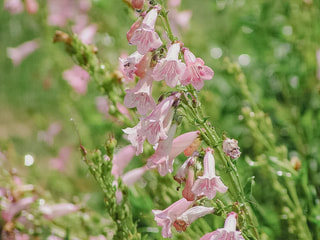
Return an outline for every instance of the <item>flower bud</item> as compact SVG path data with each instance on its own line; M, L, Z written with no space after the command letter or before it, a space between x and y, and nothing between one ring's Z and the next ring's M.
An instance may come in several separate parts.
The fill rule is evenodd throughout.
M238 145L238 141L234 139L232 139L226 138L223 142L223 150L227 156L229 156L234 159L236 159L240 157L241 152L238 150L240 149Z

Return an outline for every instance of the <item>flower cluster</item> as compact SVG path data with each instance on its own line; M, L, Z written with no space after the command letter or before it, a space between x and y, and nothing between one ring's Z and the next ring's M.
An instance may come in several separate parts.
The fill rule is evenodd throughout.
M155 151L147 160L147 165L136 171L140 177L148 169L158 169L159 174L163 176L174 171L173 164L176 157L183 152L189 157L177 172L174 178L181 184L186 183L182 193L183 197L164 210L152 210L157 224L162 227L162 236L166 238L172 237L171 226L175 227L178 232L184 231L194 221L203 216L214 212L214 208L203 206L197 201L204 197L211 200L216 196L217 192L226 193L228 188L216 174L213 148L208 147L203 151L199 149L201 142L201 135L199 131L188 132L176 137L175 136L180 123L176 121L177 110L186 91L172 91L167 94L163 94L158 103L154 101L152 94L153 82L164 81L169 88L182 87L192 85L194 89L199 90L204 86L204 80L209 80L213 78L214 72L210 67L206 66L203 60L197 57L179 41L171 40L165 44L156 31L155 25L159 16L163 17L163 11L159 5L149 5L147 11L143 12L143 1L132 1L132 6L141 12L139 18L131 27L127 33L127 37L129 44L137 46L137 51L125 58L120 58L120 68L126 80L132 81L138 78L137 86L126 90L124 105L128 108L136 108L141 119L135 127L123 129L132 146L131 151L135 148L135 154L139 156L144 150L144 143L147 142L154 146ZM232 220L236 214L232 213L227 217L225 228L216 230L220 234L218 238L214 238L214 234L205 235L202 239L229 239L229 236L240 236L234 239L242 239L241 233L235 231L236 223ZM240 155L239 148L234 147L227 154L233 153L232 157ZM119 168L123 169L122 162L114 159L114 170ZM203 168L200 172L195 163L200 163L203 156ZM134 180L134 171L129 177ZM115 176L121 174L114 171Z

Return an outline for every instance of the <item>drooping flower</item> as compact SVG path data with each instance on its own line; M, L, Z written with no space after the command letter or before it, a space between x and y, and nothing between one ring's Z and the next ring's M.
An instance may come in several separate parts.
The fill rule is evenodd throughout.
M217 192L225 193L227 191L228 187L225 186L221 180L220 177L216 176L215 171L215 161L213 155L213 151L211 148L207 148L206 153L204 159L204 172L203 176L199 176L197 180L195 182L192 188L192 191L198 196L204 195L210 199L214 198Z
M44 205L40 206L40 211L44 216L46 218L50 220L78 211L80 209L79 206L69 203L58 203L60 204L48 205Z
M153 77L152 79L151 74L152 70L150 68L144 77L139 79L139 80L136 86L132 89L126 90L126 95L124 99L124 105L129 108L132 108L136 107L139 114L141 115L145 115L155 107L156 105L151 93L152 87Z
M162 227L162 229L161 233L164 238L171 238L172 236L171 227L178 217L182 215L193 203L193 201L187 201L186 199L182 198L174 203L164 210L152 210L152 211L155 216L155 218L154 218L157 223L157 225Z
M173 225L176 229L178 232L185 231L186 231L186 228L193 222L199 218L200 218L206 215L214 212L214 208L212 207L196 206L191 208L190 208L177 218L173 224Z
M150 168L158 168L158 170L161 176L162 176L166 175L169 171L171 173L173 170L173 162L174 158L170 159L169 156L172 145L173 139L177 128L177 124L172 124L168 132L168 137L164 140L160 140L156 150L154 154L147 160L147 166Z
M178 83L181 77L181 76L184 72L186 67L184 63L182 63L180 59L177 57L179 57L180 47L180 43L174 43L169 47L168 51L167 56L159 61L155 67L153 73L153 77L155 81L160 81L164 79L165 79L166 84L170 87L175 87Z
M157 8L153 8L153 9L149 11L138 28L136 29L129 40L129 44L136 45L137 47L138 52L143 55L150 51L154 50L158 48L162 45L162 42L158 34L156 33L154 28L155 24L158 14L158 10Z
M240 149L238 145L238 141L234 139L226 138L223 142L223 150L226 155L232 157L230 158L236 159L240 157L241 152L238 150Z
M7 53L8 57L12 60L14 66L18 66L25 58L37 49L39 48L39 44L37 40L31 40L33 41L28 41L22 44L15 48L10 48L12 47L7 48Z
M131 145L127 145L129 146L124 147L116 154L114 156L112 161L113 165L111 173L116 177L118 177L122 175L124 169L132 159L136 151L136 148Z
M70 69L63 72L63 78L68 81L68 82L77 93L81 94L85 94L87 90L87 86L90 79L89 73L85 70L79 66L75 65L74 67Z
M186 48L184 51L184 58L187 66L186 69L181 78L181 84L185 86L189 84L192 84L195 89L199 90L203 87L204 83L204 80L211 80L214 74L213 70L209 67L204 65L204 61L200 58L196 58L192 52L190 50Z
M213 232L207 234L200 238L200 240L231 240L229 239L236 240L243 240L245 239L242 235L240 231L236 231L237 218L237 214L234 212L230 212L232 213L229 213L225 221L224 228L220 228Z

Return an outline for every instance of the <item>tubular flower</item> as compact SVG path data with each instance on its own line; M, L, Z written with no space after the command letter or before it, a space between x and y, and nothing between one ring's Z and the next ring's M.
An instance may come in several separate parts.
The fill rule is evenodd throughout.
M164 210L152 210L153 214L154 214L155 218L154 218L157 223L157 225L162 227L162 231L161 233L164 238L170 238L172 237L171 226L176 220L176 219L184 213L193 203L193 201L187 201L186 199L182 198L174 203Z
M156 33L154 28L155 24L158 14L158 10L157 8L153 8L153 9L149 11L138 28L134 31L130 39L130 34L129 36L129 43L133 45L136 45L137 47L138 52L143 55L147 53L149 51L151 51L158 48L162 45L162 42L158 34Z
M87 86L90 79L90 76L88 72L79 66L75 65L74 67L63 72L63 78L68 81L68 82L77 93L81 94L85 94L87 91Z
M204 195L208 197L209 199L213 199L215 196L217 191L223 193L227 191L228 187L225 186L222 182L219 177L215 175L215 161L213 155L213 151L211 148L207 148L206 153L204 159L204 172L203 176L199 176L197 180L195 182L192 188L192 191L198 196Z
M214 212L214 208L212 207L196 206L194 207L193 207L184 212L182 215L177 218L173 224L173 225L176 229L178 232L185 231L186 231L186 228L193 222L199 218L200 218L206 215Z
M186 181L186 176L188 172L190 166L194 165L195 163L195 156L191 156L193 157L189 157L178 170L174 178L177 182L181 184L181 183Z
M199 136L199 131L193 131L191 132L185 133L175 138L173 141L172 147L170 153L170 158L175 158L181 153L189 148L195 141ZM191 153L188 156L190 156L196 149L193 148L189 150L188 149L188 153ZM192 152L191 152L192 150L193 149L195 150Z
M194 183L194 169L191 167L189 167L188 170L188 175L185 186L184 190L182 192L183 197L187 199L189 201L193 201L195 199L195 195L191 190Z
M8 205L6 209L2 211L2 217L5 221L9 222L10 221L19 213L23 210L28 209L31 204L35 202L36 198L37 197L28 197L21 199L18 201L8 204Z
M144 56L145 55L142 55L136 51L125 59L121 58L119 58L119 60L123 67L123 71L127 78L132 81L132 79L133 81L135 76L134 74L137 69L136 65L141 61Z
M185 86L189 84L192 84L195 89L199 90L203 87L204 83L204 80L211 80L214 74L213 70L209 67L204 65L204 61L200 58L196 58L192 52L190 50L186 48L184 51L184 58L187 66L186 69L181 78L181 84Z
M237 215L235 212L230 212L232 213L229 213L225 221L224 228L217 229L216 231L209 233L200 238L200 240L231 240L229 239L236 240L244 240L244 237L242 236L240 231L236 231Z
M125 147L124 147L116 154L115 154L113 158L112 163L113 164L111 173L116 177L118 177L122 175L124 169L132 159L136 151L135 147L129 145Z
M153 80L151 76L151 69L150 71L149 69L144 78L140 78L136 86L132 89L126 90L126 95L124 99L124 105L129 108L132 108L137 107L137 110L140 115L144 115L146 114L156 106L156 105L151 93Z
M153 73L153 77L155 81L160 81L164 79L165 79L166 84L170 87L175 87L178 83L181 76L185 70L186 67L184 63L181 62L178 58L180 50L180 43L175 43L170 46L168 50L167 56L159 61L159 62L155 67Z
M232 157L230 158L236 159L240 157L241 152L238 150L240 149L238 145L238 141L234 139L226 138L223 142L223 150L226 155Z
M148 160L147 166L150 168L155 168L157 167L160 174L162 176L166 175L169 171L171 173L173 170L173 160L175 159L170 159L169 156L170 150L172 146L172 142L176 131L177 125L173 124L170 128L168 133L168 137L164 140L160 140L157 148L155 152Z
M22 44L15 48L10 48L12 47L7 48L7 53L8 57L12 60L14 66L18 66L23 60L37 49L39 48L39 44L37 40L31 40L33 41L28 41Z
M138 155L142 153L143 151L143 144L146 139L146 135L145 137L142 133L141 125L141 121L135 126L136 127L123 129L123 132L127 134L128 136L128 140L131 142L132 146L136 147L136 155Z
M70 213L78 211L80 208L79 206L69 203L59 203L61 204L49 205L44 205L40 207L40 211L43 213L44 217L50 220L58 217L66 215Z
M165 99L155 107L153 111L145 118L141 118L141 131L151 145L154 145L160 141L158 140L163 140L167 138L167 132L169 131L174 113L174 109L172 107L175 101L181 96L177 93L170 96Z
M122 180L125 185L130 186L132 185L140 179L148 169L147 166L142 166L144 167L137 168L129 171L122 176Z

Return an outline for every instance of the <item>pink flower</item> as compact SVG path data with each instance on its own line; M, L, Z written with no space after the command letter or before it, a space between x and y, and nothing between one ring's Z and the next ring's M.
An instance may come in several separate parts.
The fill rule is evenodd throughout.
M50 163L49 163L51 168L55 169L61 172L64 172L66 169L66 164L69 159L72 149L71 147L62 147L59 152L58 157L50 159Z
M185 231L186 231L186 229L191 223L200 218L206 215L214 212L214 208L212 207L196 206L187 210L180 216L176 219L173 225L176 229L178 232Z
M183 197L189 201L191 201L195 200L195 195L191 190L194 183L194 168L189 166L188 171L188 175L185 186L184 190L182 192Z
M175 87L178 83L182 73L184 72L186 67L184 63L181 62L178 58L180 50L180 43L175 43L170 46L168 50L167 56L159 61L155 67L153 73L153 77L155 81L160 81L164 79L165 79L166 84L171 87Z
M211 80L214 74L213 70L211 68L204 65L204 61L200 58L195 58L195 57L192 52L191 53L187 47L184 51L184 58L187 65L187 67L184 73L181 78L181 84L185 86L189 84L192 84L195 89L199 90L203 87L204 83L204 80Z
M132 108L137 107L137 110L140 115L144 115L146 114L156 106L155 102L151 94L153 80L151 76L151 71L153 70L148 70L144 78L141 78L133 89L126 90L126 95L124 99L124 105L129 108Z
M130 43L130 40L135 32L140 26L142 22L143 18L141 17L139 17L136 22L132 25L126 35L127 37L128 42Z
M194 131L186 133L185 133L177 137L173 140L172 147L170 153L170 158L175 158L181 153L186 150L189 150L186 152L190 155L189 156L197 149L191 148L195 150L192 153L192 150L188 148L193 144L195 140L199 138L199 131Z
M160 140L156 150L154 154L147 160L147 166L150 168L155 168L157 167L160 174L162 176L166 175L169 171L171 173L173 170L173 162L174 158L170 159L169 156L172 144L173 139L176 131L177 125L178 124L173 124L170 128L168 132L168 137L164 140Z
M143 55L147 53L148 51L152 51L155 49L159 48L162 44L162 42L159 36L155 31L154 28L155 24L158 14L158 8L154 8L148 12L138 29L135 30L132 36L129 40L129 43L133 45L137 45L137 49L139 53Z
M186 177L189 170L189 167L195 164L195 156L191 156L193 157L189 157L178 170L174 178L177 182L181 184L181 183L186 181Z
M5 9L11 13L12 14L17 14L22 12L24 8L23 3L21 0L5 0L4 3L4 9Z
M122 179L123 183L127 185L127 186L131 186L140 179L141 179L144 174L148 169L147 166L142 166L144 167L137 168L129 171L122 176Z
M172 107L175 101L181 96L177 93L170 96L165 99L155 107L153 111L145 118L141 118L141 126L142 134L146 137L148 141L151 145L155 145L159 140L163 140L167 138L167 132L169 131L174 113L174 109Z
M14 65L15 66L19 65L25 58L37 49L39 48L39 45L37 41L35 40L30 41L26 42L15 48L7 48L7 54L8 56L12 61Z
M41 141L45 142L49 145L51 146L54 142L54 137L61 131L62 127L61 123L57 122L54 122L53 124L52 122L46 131L39 131L38 134L38 139Z
M69 203L59 203L61 204L49 205L44 205L40 206L40 212L42 212L45 218L49 220L69 214L75 212L79 210L79 206Z
M26 7L27 11L31 14L35 14L38 10L38 6L39 8L37 1L35 0L25 0Z
M137 9L142 9L144 5L144 0L132 0L132 3L131 3L134 8Z
M146 139L146 136L142 134L141 123L141 121L135 126L136 127L123 129L123 132L127 134L128 136L128 140L131 142L132 146L136 147L136 155L138 155L143 152L143 144Z
M169 0L168 3L168 7L173 8L175 8L179 6L180 4L181 6L181 0Z
M89 73L85 70L79 66L75 65L74 67L70 69L63 72L63 78L68 81L68 82L77 93L81 94L85 94L87 91L87 86L90 79Z
M124 169L132 159L136 151L136 148L130 145L127 145L129 146L124 147L116 154L114 156L112 161L113 165L111 173L116 177L118 177L122 175Z
M30 238L28 234L16 233L15 236L15 238L13 239L18 240L29 240Z
M79 35L79 39L85 44L92 44L94 36L97 30L97 26L96 24L92 24L88 26L83 29L78 33Z
M219 177L215 175L215 161L213 155L213 151L211 148L207 148L206 153L204 159L204 172L203 176L199 176L197 180L195 182L192 188L192 191L198 196L204 195L208 197L209 199L213 199L215 196L217 191L222 193L226 192L228 188L223 184Z
M119 58L120 63L121 63L124 74L130 81L134 80L135 76L135 72L137 69L136 65L141 61L144 56L137 51L136 51L125 59L121 58Z
M10 203L2 213L2 218L7 222L12 221L13 218L19 213L23 210L27 209L31 204L35 202L36 198L34 197L27 197L12 203Z
M96 104L98 111L104 115L105 117L109 117L109 104L108 99L107 97L99 96L100 97L96 97Z
M234 139L226 138L223 142L223 150L226 155L232 157L230 158L236 159L240 157L241 152L238 150L240 149L238 145L238 141Z
M129 119L132 120L132 118L129 111L125 106L118 102L117 101L116 106L118 111L123 115Z
M182 198L174 203L170 206L164 210L152 210L152 211L155 216L155 218L154 218L157 223L157 225L162 227L162 231L161 233L164 238L170 238L172 237L171 226L176 220L176 219L184 213L193 203L193 201L187 201L186 199Z
M200 240L231 240L229 239L236 240L244 240L244 237L242 236L240 231L236 231L237 218L237 214L234 212L230 212L232 213L229 213L226 220L225 221L224 228L217 229L216 231L209 233L200 238Z

